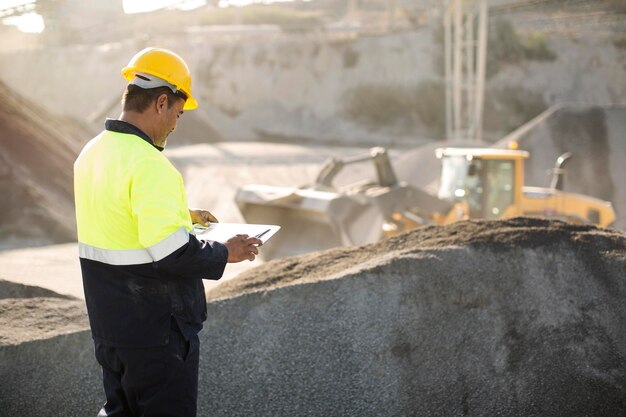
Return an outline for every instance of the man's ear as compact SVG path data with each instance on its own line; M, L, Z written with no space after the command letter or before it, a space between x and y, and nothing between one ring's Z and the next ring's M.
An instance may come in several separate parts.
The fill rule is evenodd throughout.
M157 97L156 104L156 109L159 114L163 111L167 109L168 105L168 97L166 93L163 93Z

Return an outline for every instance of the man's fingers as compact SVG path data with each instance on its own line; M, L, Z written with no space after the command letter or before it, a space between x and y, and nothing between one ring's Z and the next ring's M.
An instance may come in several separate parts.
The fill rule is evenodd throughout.
M253 261L259 252L258 246L263 242L259 239L254 237L250 237L246 234L237 234L227 241L226 244L229 250L229 262L239 262L245 260Z
M253 245L257 246L262 245L263 242L259 239L254 237L250 237L246 234L242 235L235 235L240 238L240 241L246 245Z
M219 222L217 218L207 210L199 209L189 209L192 218L192 222L204 224L203 225L208 227L209 223L217 223Z
M201 218L204 220L205 225L207 225L210 223L208 222L214 223L218 223L218 220L210 213L205 211L200 213Z
M252 244L248 244L247 247L247 251L248 257L246 258L250 261L254 261L255 258L258 253L258 249L256 245Z
M212 223L217 223L219 222L217 218L209 212L205 212L206 214L206 220L207 220Z

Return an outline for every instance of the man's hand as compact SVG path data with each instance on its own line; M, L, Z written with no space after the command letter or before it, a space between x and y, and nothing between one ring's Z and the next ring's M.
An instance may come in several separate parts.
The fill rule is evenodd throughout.
M225 242L225 244L228 249L228 258L227 262L232 263L236 263L245 260L253 261L258 253L258 246L262 245L262 241L260 239L243 234L244 235L236 235Z
M191 217L192 224L200 224L204 226L209 226L209 222L214 223L218 223L218 221L209 211L201 209L188 209Z

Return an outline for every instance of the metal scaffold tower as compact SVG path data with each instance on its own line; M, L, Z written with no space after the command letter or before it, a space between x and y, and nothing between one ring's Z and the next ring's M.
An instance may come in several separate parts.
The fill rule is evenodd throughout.
M446 134L447 140L467 140L482 141L482 125L487 45L488 7L487 0L448 0L444 13L446 106Z

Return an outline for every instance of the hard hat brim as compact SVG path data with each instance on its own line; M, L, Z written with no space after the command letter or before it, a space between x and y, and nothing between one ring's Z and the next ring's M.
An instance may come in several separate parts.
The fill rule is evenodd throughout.
M193 110L197 108L198 107L198 103L197 102L192 96L188 96L188 97L184 105L183 110L187 111L188 110Z

